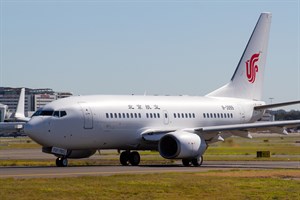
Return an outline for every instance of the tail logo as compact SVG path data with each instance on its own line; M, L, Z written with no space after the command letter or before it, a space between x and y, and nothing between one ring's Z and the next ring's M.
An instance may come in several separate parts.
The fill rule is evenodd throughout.
M246 61L246 73L248 80L250 83L254 83L256 78L256 74L258 71L258 65L256 64L259 59L259 55L260 55L258 52L257 54L253 54L250 59Z

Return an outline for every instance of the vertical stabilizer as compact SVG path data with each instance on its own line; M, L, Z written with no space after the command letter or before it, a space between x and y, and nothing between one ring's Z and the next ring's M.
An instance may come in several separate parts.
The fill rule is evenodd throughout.
M251 36L240 60L236 69L229 83L222 87L208 94L207 96L220 97L229 97L249 99L257 100L261 100L262 94L264 75L266 60L269 35L271 20L272 16L271 13L262 13L259 18L257 23Z
M14 115L14 118L17 119L24 119L25 117L25 88L22 88L20 94L17 107L16 111Z

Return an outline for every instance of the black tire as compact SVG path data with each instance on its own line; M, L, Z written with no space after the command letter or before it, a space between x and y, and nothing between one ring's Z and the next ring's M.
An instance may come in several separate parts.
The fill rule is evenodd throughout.
M120 162L123 166L127 166L129 163L129 157L130 153L126 151L123 151L120 155Z
M139 165L140 161L140 156L138 152L131 152L129 157L129 161L132 166L135 166Z
M182 164L186 167L192 166L191 165L191 160L189 159L182 159Z
M59 167L67 167L68 165L68 159L66 158L57 158L56 161L56 166Z
M191 161L193 166L197 167L201 166L203 161L203 157L201 155L200 157L192 159L192 161Z
M57 158L56 161L56 165L57 167L61 167L61 164L60 159L62 158Z
M66 158L62 158L61 161L61 166L63 167L67 167L68 165L68 159Z

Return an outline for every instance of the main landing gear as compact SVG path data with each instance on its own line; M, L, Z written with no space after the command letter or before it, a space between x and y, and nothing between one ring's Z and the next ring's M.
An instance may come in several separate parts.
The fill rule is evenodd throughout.
M67 167L68 166L68 162L67 158L62 157L58 157L56 160L56 166L59 167Z
M192 165L196 167L198 167L202 165L203 160L203 156L199 156L201 157L190 159L182 159L182 161L183 165L187 167Z
M134 151L133 152L127 151L123 151L120 156L120 163L124 166L126 166L130 164L133 166L135 166L139 165L140 161L140 156L138 152Z

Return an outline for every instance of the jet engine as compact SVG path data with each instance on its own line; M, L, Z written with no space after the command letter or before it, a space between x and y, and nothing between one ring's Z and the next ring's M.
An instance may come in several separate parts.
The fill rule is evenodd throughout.
M207 146L206 142L197 135L196 134L183 131L175 131L177 132L172 132L167 134L160 139L158 149L159 147L159 152L161 156L167 159L175 159L173 158L180 159L195 158L200 156L203 155L207 147Z

